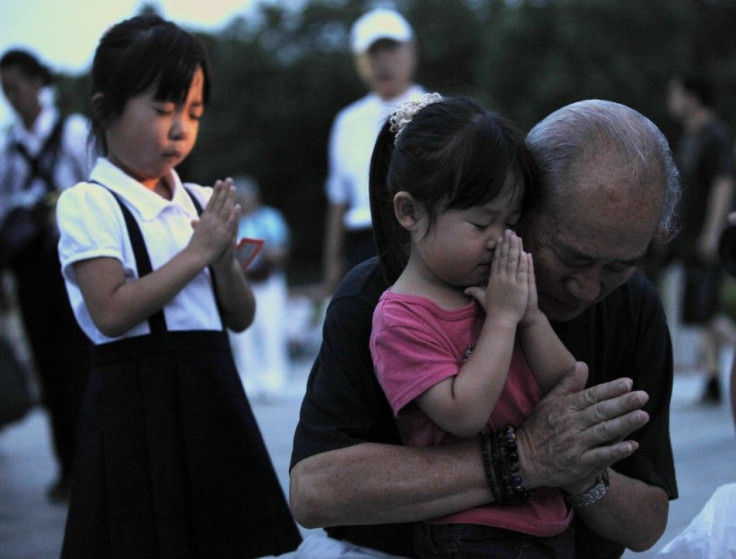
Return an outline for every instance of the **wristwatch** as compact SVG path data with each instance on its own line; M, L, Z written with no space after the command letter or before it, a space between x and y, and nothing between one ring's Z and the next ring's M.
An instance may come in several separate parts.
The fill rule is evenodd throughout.
M568 504L574 507L582 507L590 505L598 501L604 497L608 491L609 487L609 481L608 470L606 469L603 473L596 478L594 486L584 493L577 495L573 495L565 494L564 497Z

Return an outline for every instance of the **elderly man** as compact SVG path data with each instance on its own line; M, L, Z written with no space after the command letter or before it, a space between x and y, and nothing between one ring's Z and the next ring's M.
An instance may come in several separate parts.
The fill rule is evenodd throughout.
M604 101L585 101L564 107L540 122L526 138L541 169L542 196L526 212L517 229L534 258L540 304L563 341L582 364L543 399L522 425L516 426L521 479L525 488L560 487L575 510L576 557L620 558L625 548L642 551L654 545L666 527L669 500L677 497L669 429L669 404L673 379L671 344L664 313L655 289L636 270L652 239L670 234L672 215L679 193L678 174L664 136L649 120L626 106ZM389 263L372 261L362 264L345 278L328 308L321 351L312 371L295 436L291 475L291 505L296 519L305 526L326 526L331 537L396 555L411 555L411 527L407 524L492 502L479 443L474 440L451 446L419 448L399 447L392 415L373 374L368 345L372 312L380 294L399 274ZM508 531L509 546L529 546L529 537Z

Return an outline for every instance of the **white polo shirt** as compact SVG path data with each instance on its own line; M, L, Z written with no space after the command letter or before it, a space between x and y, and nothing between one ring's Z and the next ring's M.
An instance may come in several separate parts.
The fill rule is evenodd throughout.
M91 319L75 277L73 263L97 257L112 257L122 262L127 281L135 281L138 277L134 254L122 212L112 194L97 184L82 182L63 192L58 201L57 218L60 231L59 252L63 274L71 304L78 323L94 344L98 344L151 333L147 322L140 323L118 338L109 338L97 329ZM169 201L149 190L104 158L99 158L89 178L98 181L120 196L138 223L148 251L153 270L158 269L187 246L192 234L192 220L197 218L197 213L177 174L172 171L173 198ZM206 268L163 308L168 330L221 330L222 325L211 283L209 270ZM213 190L209 188L187 183L187 187L205 207Z
M418 99L425 91L421 86L413 85L401 96L384 102L376 93L371 93L342 109L336 117L331 130L329 145L329 170L326 185L327 198L331 204L348 204L349 208L344 217L344 225L347 230L360 230L371 226L369 195L369 175L370 161L378 133L386 119L405 102Z

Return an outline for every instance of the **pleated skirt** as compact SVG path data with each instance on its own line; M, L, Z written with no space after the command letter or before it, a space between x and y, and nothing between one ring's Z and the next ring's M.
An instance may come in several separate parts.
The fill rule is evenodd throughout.
M95 558L218 559L259 557L294 550L301 540L235 368L225 332L189 331L129 339L96 347L81 419L75 477L62 551L62 559Z

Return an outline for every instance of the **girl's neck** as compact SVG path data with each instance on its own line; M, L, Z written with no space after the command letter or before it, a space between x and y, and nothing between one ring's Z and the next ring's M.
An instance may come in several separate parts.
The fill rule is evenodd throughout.
M473 299L465 295L463 288L448 284L435 275L429 277L417 270L409 263L391 288L392 292L400 294L419 296L427 299L433 302L443 309L452 310L466 306Z
M157 179L145 179L126 166L117 158L108 152L107 158L110 162L120 169L126 174L141 184L143 187L167 200L173 200L173 187L167 177L161 177Z
M165 178L161 178L154 186L152 191L161 196L167 200L173 200L173 188Z

